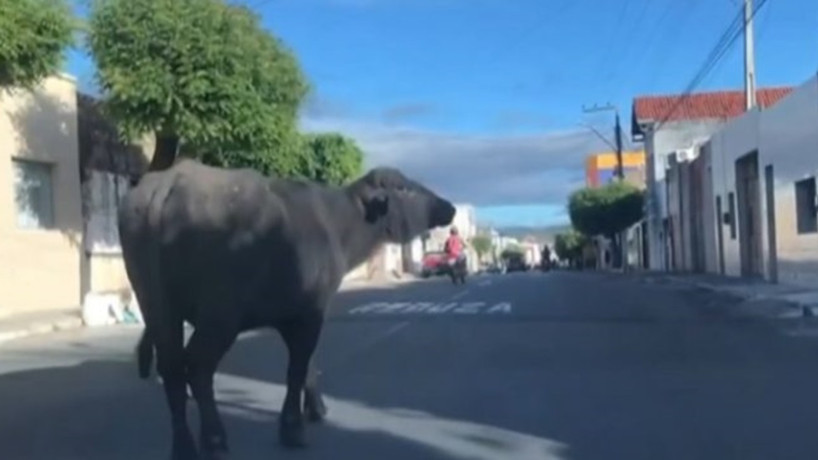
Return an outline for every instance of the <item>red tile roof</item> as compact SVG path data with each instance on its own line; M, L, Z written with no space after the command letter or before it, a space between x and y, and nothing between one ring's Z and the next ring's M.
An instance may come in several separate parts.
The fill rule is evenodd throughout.
M669 112L674 110L666 120L689 120L718 118L723 119L733 118L745 113L744 90L725 91L694 93L689 95L673 110L682 95L660 95L635 97L633 105L633 120L639 122L650 120L658 122L664 121ZM757 90L757 102L763 109L773 105L792 91L794 87L772 87Z

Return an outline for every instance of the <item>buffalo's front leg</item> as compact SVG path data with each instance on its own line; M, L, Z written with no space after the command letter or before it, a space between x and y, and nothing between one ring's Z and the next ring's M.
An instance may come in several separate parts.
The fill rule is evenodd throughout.
M199 441L201 453L207 458L215 460L226 458L228 451L227 435L216 405L214 396L213 379L219 362L226 353L236 338L237 334L225 325L217 326L200 326L195 331L188 343L186 350L188 367L188 380L200 413L200 437Z
M314 360L311 360L304 389L304 410L307 420L313 422L319 422L324 420L328 411L318 386L318 379L321 372L315 367Z
M304 417L302 412L301 395L304 390L311 359L316 347L324 319L318 310L310 312L299 318L283 323L278 327L289 352L289 361L287 375L287 390L280 417L279 436L281 444L287 447L302 447L306 446Z

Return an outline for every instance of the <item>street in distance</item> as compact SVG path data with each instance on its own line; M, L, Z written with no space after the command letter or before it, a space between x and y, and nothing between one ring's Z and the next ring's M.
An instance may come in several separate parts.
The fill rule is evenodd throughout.
M352 315L371 314L420 314L437 315L448 314L495 315L510 314L513 310L510 302L491 303L481 302L444 302L440 303L428 302L373 302L352 308L348 313Z

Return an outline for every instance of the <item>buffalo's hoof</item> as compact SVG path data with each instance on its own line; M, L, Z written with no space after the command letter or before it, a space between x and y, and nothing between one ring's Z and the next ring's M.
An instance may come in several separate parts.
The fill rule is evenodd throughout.
M305 403L305 414L308 421L315 423L325 420L328 412L328 409L321 396L317 394L309 396Z
M305 426L302 420L286 422L282 418L279 428L279 440L281 445L286 448L295 449L307 447Z

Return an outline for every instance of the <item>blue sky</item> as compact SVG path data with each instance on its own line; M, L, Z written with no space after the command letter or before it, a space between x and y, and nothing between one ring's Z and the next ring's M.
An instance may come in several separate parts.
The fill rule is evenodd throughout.
M302 127L309 130L339 130L356 138L368 154L367 165L396 165L454 200L477 204L479 219L499 225L543 225L565 222L566 194L583 183L583 160L592 152L606 147L577 123L591 123L606 134L611 133L612 114L583 115L581 105L610 102L618 105L627 129L634 95L681 92L738 10L739 0L241 0L262 15L264 24L296 53L314 89L302 113ZM813 0L768 0L755 19L758 86L800 84L818 70L818 3ZM740 88L742 84L742 44L741 39L698 89ZM81 53L71 53L66 69L87 85L93 80L93 62Z

